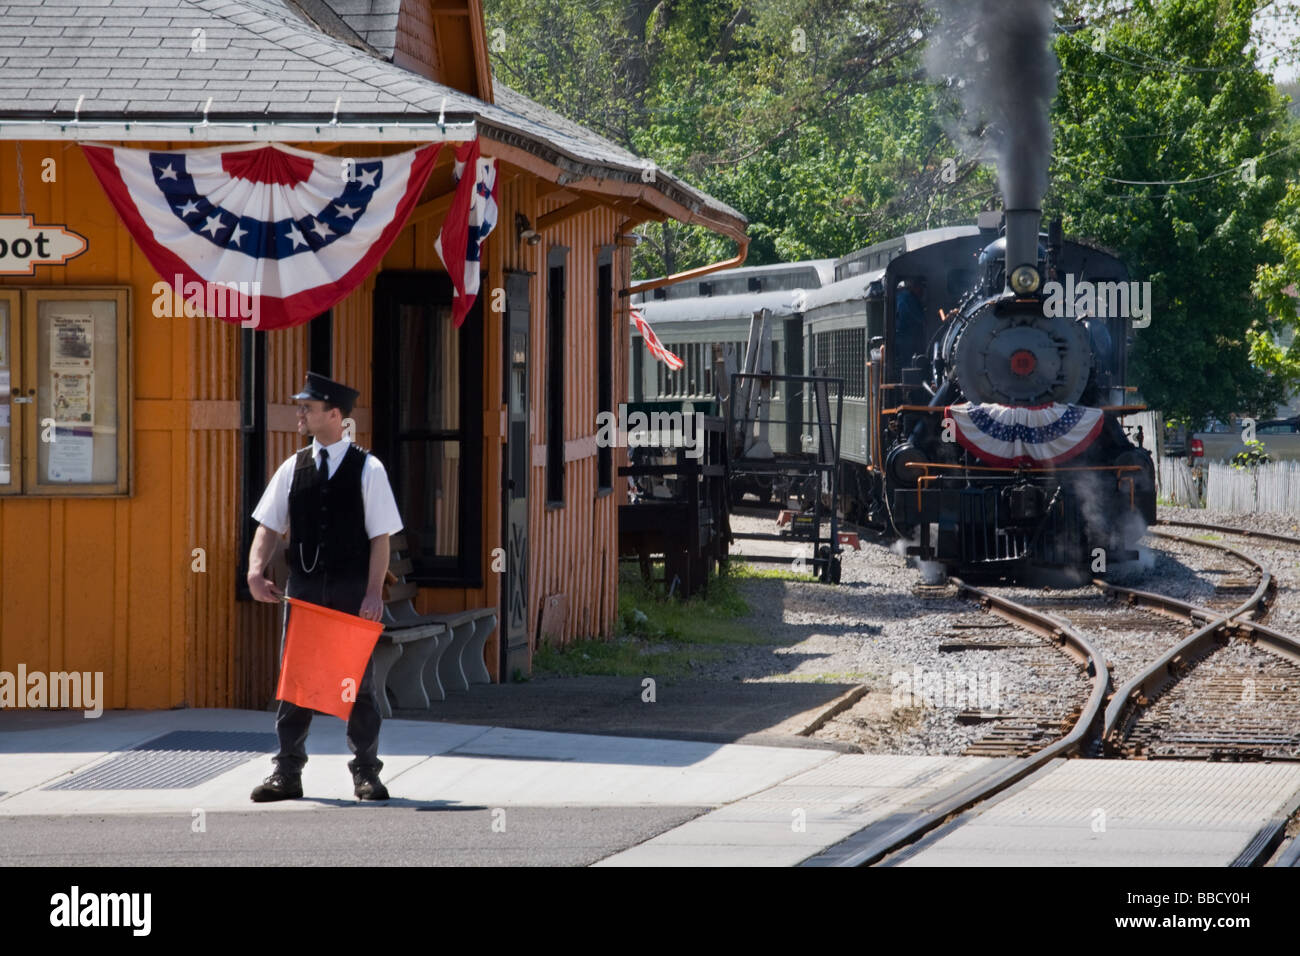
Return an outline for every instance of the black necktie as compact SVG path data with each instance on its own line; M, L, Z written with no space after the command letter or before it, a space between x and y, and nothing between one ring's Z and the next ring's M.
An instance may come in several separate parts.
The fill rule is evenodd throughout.
M325 482L329 480L328 459L328 454L323 448L320 452L320 462L318 472L321 481Z

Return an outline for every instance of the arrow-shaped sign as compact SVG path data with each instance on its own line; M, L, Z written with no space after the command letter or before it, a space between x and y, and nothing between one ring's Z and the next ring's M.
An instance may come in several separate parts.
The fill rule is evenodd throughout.
M30 215L0 215L0 276L9 275L29 276L34 274L36 265L62 265L86 251L88 243L84 237L62 225L36 224Z

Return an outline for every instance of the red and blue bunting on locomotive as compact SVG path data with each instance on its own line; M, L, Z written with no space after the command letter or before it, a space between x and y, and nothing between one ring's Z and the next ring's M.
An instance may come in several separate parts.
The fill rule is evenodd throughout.
M443 144L432 144L391 156L368 159L342 159L274 144L163 151L87 145L82 147L102 187L147 259L168 283L177 275L185 283L221 283L242 296L258 296L258 329L288 328L314 318L347 296L379 265L420 198ZM495 164L478 160L477 140L457 149L458 167L469 161L477 176L461 177L438 243L458 297L457 319L462 318L478 288L464 278L472 268L477 273L478 246L495 222L495 215L471 236L495 190ZM239 314L212 317L239 322ZM488 197L477 195L485 185Z
M984 463L1001 467L1055 465L1070 460L1085 451L1099 435L1103 426L1103 415L1099 408L1059 403L1037 406L1009 406L994 404L966 403L945 407L945 416L951 418L955 427L955 437L962 446Z

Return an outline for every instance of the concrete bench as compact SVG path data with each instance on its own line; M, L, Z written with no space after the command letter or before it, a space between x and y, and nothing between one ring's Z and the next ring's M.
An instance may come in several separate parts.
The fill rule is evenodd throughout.
M452 635L448 652L441 655L437 663L426 664L425 676L426 686L432 682L457 690L468 690L472 683L491 683L491 677L483 660L483 652L487 639L496 628L497 616L495 609L485 608L430 616L447 626Z
M429 709L430 698L423 676L427 661L436 661L450 644L451 635L445 623L415 611L412 601L419 589L404 578L413 568L412 561L401 556L399 550L390 543L389 583L385 595L383 621L385 627L373 654L376 695L381 717L392 718L390 692L399 708ZM439 687L437 699L445 698ZM405 538L394 536L403 546Z
M384 622L387 626L375 650L375 684L392 692L394 702L398 708L430 709L432 702L446 700L446 689L467 690L472 683L491 683L491 677L483 661L483 650L497 623L496 609L488 608L457 612L421 614L412 605L419 587L404 578L414 569L411 560L405 556L407 545L405 535L394 535L390 540L389 584L385 600ZM388 694L378 696L383 717L392 717Z

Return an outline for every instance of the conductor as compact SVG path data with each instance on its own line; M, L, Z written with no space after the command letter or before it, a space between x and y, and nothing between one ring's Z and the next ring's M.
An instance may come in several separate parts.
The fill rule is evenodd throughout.
M311 444L280 464L252 515L259 524L249 553L248 586L255 600L279 602L282 593L264 574L279 535L289 533L289 575L286 589L289 596L378 622L383 616L381 589L389 563L389 535L401 531L402 523L383 463L343 435L343 419L352 409L359 392L311 371L302 392L296 394L298 434L311 437ZM379 777L378 740L381 717L375 700L373 661L368 663L347 724L347 742L355 758L347 764L353 776L355 797L362 800L387 800L390 795ZM301 770L307 760L305 744L314 711L281 700L275 722L279 744L274 773L250 793L254 803L302 797Z

